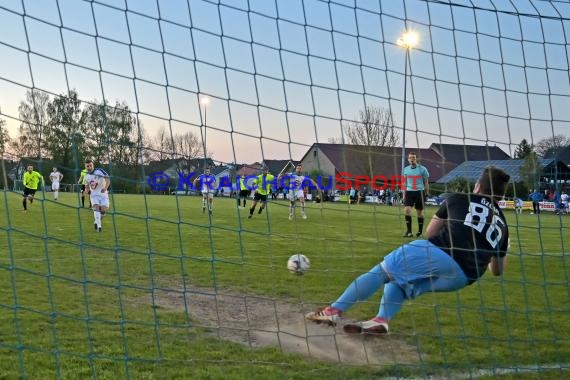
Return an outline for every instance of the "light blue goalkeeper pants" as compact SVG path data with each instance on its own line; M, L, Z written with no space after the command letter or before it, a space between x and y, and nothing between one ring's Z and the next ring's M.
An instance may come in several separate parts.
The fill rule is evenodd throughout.
M383 262L375 266L352 282L338 299L330 306L345 311L357 302L365 300L371 296L384 284L384 291L377 316L389 320L399 312L405 299L413 299L426 292L448 292L458 290L468 285L468 280L461 268L451 257L439 248L426 240L417 240L404 245L393 251L384 258Z

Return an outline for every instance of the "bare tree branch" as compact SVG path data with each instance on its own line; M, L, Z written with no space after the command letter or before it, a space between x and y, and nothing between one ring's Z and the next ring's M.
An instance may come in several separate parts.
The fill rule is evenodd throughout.
M400 138L395 128L391 113L384 108L372 106L368 106L363 110L361 110L358 117L359 121L349 123L347 127L347 142L354 145L375 146L381 146L392 147L398 145Z
M569 145L570 145L570 138L564 135L559 134L540 140L534 147L536 153L541 157L552 156L556 155L559 151Z

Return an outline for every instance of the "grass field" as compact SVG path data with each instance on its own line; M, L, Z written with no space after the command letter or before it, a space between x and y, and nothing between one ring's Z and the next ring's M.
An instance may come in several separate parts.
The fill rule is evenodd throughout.
M308 220L287 221L287 204L281 200L270 204L268 212L247 220L247 210L236 208L235 200L215 198L215 209L211 219L201 211L201 199L194 197L114 195L111 212L103 220L103 233L94 232L92 211L79 208L77 194L63 193L59 202L36 200L27 213L21 213L21 195L1 193L0 206L0 378L143 378L292 378L358 378L448 376L476 376L476 369L505 370L504 378L567 378L570 354L570 262L569 258L570 216L559 217L545 212L541 216L507 213L512 239L511 255L505 277L485 276L480 282L457 293L429 294L407 304L391 324L392 338L413 346L418 355L414 364L395 362L382 366L327 362L283 351L280 347L256 348L219 339L215 332L196 323L188 311L161 307L152 301L160 292L175 291L191 286L234 291L313 306L321 306L335 299L354 277L378 263L388 252L402 243L403 219L400 207L337 204L309 205ZM310 257L312 268L305 276L294 276L286 270L286 258L299 251ZM376 314L380 294L348 311L351 318L362 319ZM426 221L436 210L428 208ZM541 372L524 369L539 367Z

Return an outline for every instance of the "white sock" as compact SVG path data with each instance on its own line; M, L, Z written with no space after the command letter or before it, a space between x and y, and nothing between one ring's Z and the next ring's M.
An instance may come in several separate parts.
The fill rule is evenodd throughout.
M101 226L101 213L98 211L94 211L95 220L95 224L96 222L98 228L102 227Z

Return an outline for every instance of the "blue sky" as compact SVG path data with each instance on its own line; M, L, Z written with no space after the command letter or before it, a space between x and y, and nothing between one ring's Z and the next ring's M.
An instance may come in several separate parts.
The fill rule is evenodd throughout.
M569 76L570 4L566 1L519 0L509 1L322 0L97 0L0 0L0 109L13 137L19 124L17 106L32 86L57 95L75 88L84 101L125 101L151 136L161 125L178 133L190 130L200 135L201 116L198 100L200 92L212 98L207 108L207 144L215 159L226 162L251 162L263 159L299 158L314 141L325 142L331 137L339 138L346 121L354 120L364 105L379 106L391 111L397 126L402 127L405 51L395 43L406 28L415 30L420 36L420 43L411 53L407 96L406 147L426 147L433 142L499 145L510 154L523 137L532 142L559 133L570 135L570 81Z

